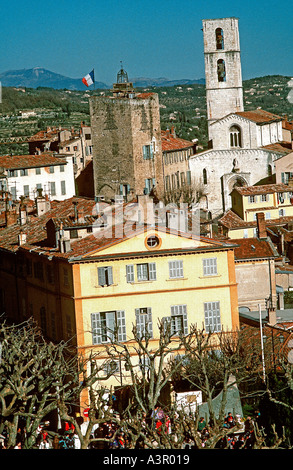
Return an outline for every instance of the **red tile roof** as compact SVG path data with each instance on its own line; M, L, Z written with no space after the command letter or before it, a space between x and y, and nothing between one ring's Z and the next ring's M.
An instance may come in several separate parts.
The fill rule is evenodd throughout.
M291 142L281 141L283 142L278 142L266 145L266 146L261 147L261 148L275 152L281 153L285 155L290 153L293 152L292 146Z
M0 156L0 167L7 169L17 169L28 168L49 166L56 165L62 165L67 163L66 159L54 156L50 154L42 154L38 155L28 155Z
M190 148L194 147L194 143L177 137L174 137L170 131L161 131L162 150L163 152L180 150L183 149Z
M258 185L252 186L244 186L240 187L238 186L234 187L234 190L238 192L239 194L247 196L249 195L253 195L270 194L278 192L292 192L293 188L288 185L281 183L279 184Z
M219 224L231 230L236 229L246 228L253 227L253 228L257 227L257 221L245 221L235 213L231 210L229 210L218 220ZM289 223L293 223L293 216L285 216L275 219L266 219L265 222L267 227L282 225L283 226Z
M255 109L257 110L238 112L236 112L236 114L243 117L255 122L255 123L260 124L264 124L272 122L282 121L283 119L281 116L271 113L262 109Z
M238 246L235 247L234 254L236 261L251 259L274 258L278 257L274 251L269 241L264 239L252 238L244 238L240 239L233 239L233 243Z
M58 248L50 247L47 238L46 223L52 219L56 224L67 219L70 225L74 211L74 202L78 202L78 211L82 210L85 218L97 215L97 211L103 211L105 214L105 208L110 206L107 204L96 204L93 199L74 197L60 202L55 201L51 203L51 209L41 216L31 216L29 221L25 225L21 226L17 224L4 228L0 232L0 249L15 252L19 250L32 251L47 256L51 256L68 259L74 257L85 256L89 253L122 241L121 233L124 237L129 236L132 227L131 222L127 220L127 226L121 224L116 226L112 225L107 229L88 235L81 239L71 240L71 251L64 253L60 252ZM201 237L201 240L205 240L208 244L208 249L219 249L234 246L230 243L222 242L208 238ZM26 243L19 247L18 242L18 236L22 230L26 235ZM145 230L145 226L138 227L135 223L133 233ZM173 231L163 228L163 232ZM179 236L184 236L184 234L179 234Z

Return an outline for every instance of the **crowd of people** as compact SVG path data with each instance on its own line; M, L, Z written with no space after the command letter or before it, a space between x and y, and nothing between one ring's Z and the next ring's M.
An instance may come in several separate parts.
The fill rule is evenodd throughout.
M255 438L255 423L258 421L260 414L258 410L253 418L249 416L244 420L237 413L234 417L230 411L224 419L223 429L233 429L232 433L228 432L218 442L216 447L226 449L252 449ZM46 422L39 426L37 432L36 447L39 449L81 449L81 444L78 435L73 425L69 423L65 423L63 431L59 434L48 431L49 422ZM112 421L108 421L94 427L92 433L91 438L90 449L123 449L132 448L130 436L122 430ZM211 437L212 423L206 421L204 417L200 417L198 422L196 443L193 436L187 432L184 436L183 449L195 449L199 447L199 441L201 447L206 447L208 439ZM169 416L159 405L153 412L151 418L153 428L159 436L163 433L167 434L171 434L176 431L176 423L172 422ZM17 443L14 449L22 449L25 436L25 428L19 428L17 435ZM0 449L7 449L7 437L5 434L0 437ZM141 436L136 442L135 449L145 448L144 440ZM147 428L146 423L146 417L142 416L141 424Z

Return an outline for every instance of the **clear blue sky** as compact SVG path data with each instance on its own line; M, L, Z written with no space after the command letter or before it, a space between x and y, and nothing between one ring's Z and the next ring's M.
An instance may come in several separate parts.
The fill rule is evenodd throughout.
M80 78L94 68L96 80L111 84L116 80L116 75L122 62L130 78L142 77L178 79L183 78L195 79L204 77L204 68L202 28L202 19L229 17L234 16L239 18L240 38L243 79L276 74L293 76L293 55L292 0L279 2L271 0L223 0L219 1L211 0L95 0L81 1L73 0L29 1L11 0L2 4L0 23L1 44L0 51L0 73L5 71L39 66L72 78Z

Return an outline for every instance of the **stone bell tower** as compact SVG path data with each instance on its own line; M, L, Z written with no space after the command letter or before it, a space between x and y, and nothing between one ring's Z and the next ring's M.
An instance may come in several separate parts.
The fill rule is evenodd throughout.
M206 94L207 107L208 127L213 122L231 113L243 111L243 95L239 37L238 22L238 18L230 17L232 18L212 19L202 20L203 26L204 52L205 64Z
M128 79L127 73L122 66L117 75L117 81L113 85L112 96L102 96L94 95L89 99L93 147L93 164L95 197L103 196L107 199L112 199L117 195L123 196L125 202L135 196L149 194L154 191L160 199L164 188L163 182L161 132L158 95L154 93L139 93L134 90L133 85Z

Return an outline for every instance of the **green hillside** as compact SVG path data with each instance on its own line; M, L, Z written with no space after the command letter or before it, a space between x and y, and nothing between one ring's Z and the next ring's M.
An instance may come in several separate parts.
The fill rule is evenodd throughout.
M109 94L110 90L81 91L57 90L50 88L17 88L3 87L0 108L0 141L4 141L10 137L17 136L29 136L48 126L78 127L82 121L90 125L89 106L88 99L91 94ZM178 85L170 87L150 87L138 90L158 92L160 105L161 125L163 130L173 125L178 136L188 140L198 139L200 147L207 148L207 130L205 84L192 84L190 85ZM251 79L243 82L244 102L245 110L255 109L258 107L282 116L287 115L289 120L293 120L293 104L288 102L288 96L291 89L287 86L291 77L275 75ZM6 145L0 144L0 154L28 153L28 145L12 144ZM24 119L19 116L20 111L34 110L37 115Z

